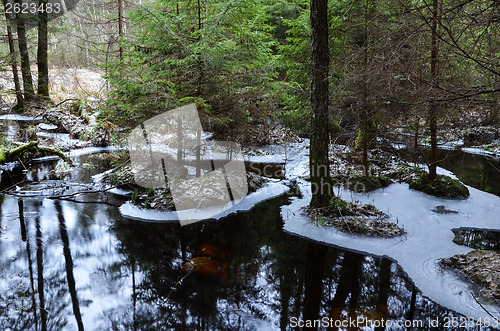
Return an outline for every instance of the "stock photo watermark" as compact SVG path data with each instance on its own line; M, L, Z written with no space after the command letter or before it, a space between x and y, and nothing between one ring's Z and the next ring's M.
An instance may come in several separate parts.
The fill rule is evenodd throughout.
M224 141L206 141L196 107L193 103L186 106L174 109L153 117L135 128L129 135L128 140L132 170L136 182L140 186L153 189L166 188L170 190L180 223L184 225L213 217L231 208L244 198L248 192L246 170L240 146L236 143Z
M21 24L26 30L37 26L39 21L39 16L45 15L47 21L53 20L61 16L74 9L80 0L49 0L45 1L33 0L8 0L5 4L5 12L13 18L14 28L17 28L17 24Z

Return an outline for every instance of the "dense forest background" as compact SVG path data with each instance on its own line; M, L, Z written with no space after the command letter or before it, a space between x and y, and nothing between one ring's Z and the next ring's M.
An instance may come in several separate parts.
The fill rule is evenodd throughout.
M57 99L53 82L47 82L52 91L44 91L44 65L51 68L86 68L101 72L109 83L91 98L106 100L99 104L100 120L131 127L154 115L194 101L202 113L205 128L220 136L241 141L250 128L285 125L304 135L310 134L311 104L310 99L311 33L309 0L243 0L239 1L197 0L173 1L82 0L72 11L53 19L5 15L2 23L1 68L11 81L19 81L19 87L2 89L2 99L12 102L17 88L17 103L39 96ZM414 134L416 142L423 132L435 136L443 129L482 125L497 125L499 120L500 62L499 36L500 4L493 0L383 0L331 0L328 4L330 63L329 67L330 97L329 112L332 137L341 142L355 133L353 143L369 147L375 136L397 127ZM20 68L19 78L11 77ZM48 57L44 61L44 43Z

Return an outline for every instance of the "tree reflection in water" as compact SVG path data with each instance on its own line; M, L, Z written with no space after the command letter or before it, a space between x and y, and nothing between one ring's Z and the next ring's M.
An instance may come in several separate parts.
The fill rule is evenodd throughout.
M0 280L0 329L46 329L131 330L291 330L291 318L318 320L322 318L353 318L364 316L370 319L432 319L458 315L421 296L406 275L393 261L360 254L312 242L283 232L279 207L289 199L284 197L262 203L249 213L232 217L216 222L196 223L183 227L173 223L166 224L146 223L122 218L116 208L108 205L26 200L27 243L21 240L18 219L4 210L17 210L17 200L7 196L2 204L1 227L5 229L0 242L0 262L2 269ZM35 304L30 304L20 312L22 297L14 290L19 282L26 284L26 296L30 295L29 264L26 245L29 241L36 242ZM191 272L189 266L197 265Z

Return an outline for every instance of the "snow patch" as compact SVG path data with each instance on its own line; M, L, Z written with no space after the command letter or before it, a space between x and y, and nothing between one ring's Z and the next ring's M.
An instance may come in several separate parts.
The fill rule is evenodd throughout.
M245 197L238 203L234 206L208 219L219 220L232 214L249 211L256 205L267 200L275 198L284 194L290 189L287 186L278 182L268 184L257 191L250 194ZM129 202L125 202L119 209L123 217L151 222L169 222L178 221L179 219L176 211L160 211L152 209L143 209L136 206ZM190 209L181 211L179 212L190 216L194 219L200 219L200 215L206 212L205 210Z

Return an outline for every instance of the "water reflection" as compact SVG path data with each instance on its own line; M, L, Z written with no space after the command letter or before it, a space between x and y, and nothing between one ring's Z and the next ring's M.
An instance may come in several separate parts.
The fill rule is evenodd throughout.
M122 218L115 206L99 203L92 204L24 197L24 224L19 217L17 197L0 195L0 330L258 330L291 330L297 320L344 319L365 317L371 320L424 320L459 316L455 313L423 297L395 262L319 244L283 232L279 206L288 203L288 197L277 198L260 204L250 212L217 222L197 223L182 227L174 223L146 223ZM46 185L51 176L31 174L27 179L32 181L29 185ZM69 174L70 181L90 181L89 171ZM336 330L335 325L323 325L320 329ZM102 194L91 199L105 201ZM90 173L99 172L98 164Z
M56 209L58 214L60 235L63 245L63 249L65 261L66 277L72 303L74 316L77 322L78 328L79 331L84 330L76 289L74 276L73 271L74 267L70 248L69 239L64 216L62 212L61 203L58 201L56 201Z
M26 242L21 241L17 213L8 212L17 209L17 199L6 196L2 204L0 255L2 273L0 280L0 329L51 330L79 329L100 330L108 329L129 330L291 330L293 318L316 320L324 318L344 319L364 316L372 320L389 319L432 319L457 315L421 296L404 273L393 261L363 255L315 243L283 233L278 207L287 201L285 197L263 203L249 213L218 222L198 223L183 227L176 224L145 223L121 218L115 207L96 204L88 205L70 202L25 200ZM30 287L30 242L36 242L36 288ZM191 273L183 266L190 261L198 264ZM338 329L326 326L320 329Z
M462 181L466 184L483 191L491 193L500 196L500 160L490 157L462 152L463 151L452 151L440 150L439 157L441 160L439 165L444 168L451 171Z
M40 314L41 330L43 331L47 330L47 311L45 307L44 279L43 270L44 270L43 255L43 241L41 228L40 223L40 219L38 216L35 218L36 234L36 248L37 270L38 289Z
M465 184L480 190L500 196L500 160L492 157L468 153L458 150L452 150L438 149L439 166L444 168L452 172ZM399 156L411 162L424 163L423 155L419 154L414 154L407 150L401 150ZM423 153L429 153L425 149Z
M471 229L458 229L453 231L455 235L454 242L460 245L464 245L475 249L492 250L500 252L500 232L496 231L492 231Z

